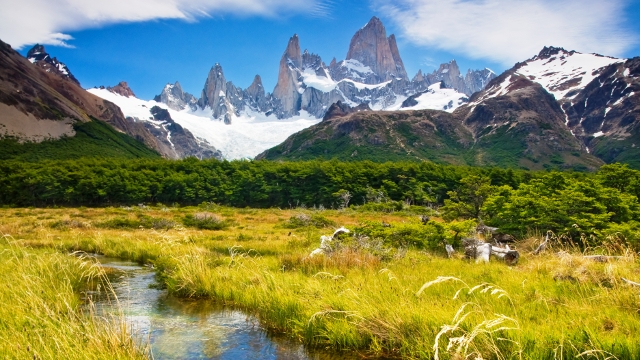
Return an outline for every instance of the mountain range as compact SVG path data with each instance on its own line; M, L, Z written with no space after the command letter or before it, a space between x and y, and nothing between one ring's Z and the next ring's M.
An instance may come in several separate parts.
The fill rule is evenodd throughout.
M623 161L640 168L639 139L639 59L621 59L549 47L498 76L488 69L470 70L463 76L454 59L431 73L419 72L409 80L393 34L388 36L382 21L374 17L352 37L345 60L332 59L328 65L316 54L301 50L299 36L290 37L280 62L277 83L272 92L266 92L258 74L249 88L243 89L226 80L221 64L216 64L211 68L199 97L185 92L179 82L167 84L153 100L138 99L125 81L113 86L84 90L66 65L37 45L23 58L3 42L0 80L0 137L20 144L52 142L73 139L84 124L104 122L110 125L116 137L127 136L151 153L172 159L189 157L227 159L248 158L283 159L337 158L345 160L390 160L411 159L470 165L492 165L536 169L551 168L594 169L604 162Z
M364 103L375 110L398 110L437 109L451 112L466 102L473 93L480 90L496 76L491 70L469 70L463 77L455 60L444 64L430 74L423 74L421 70L409 81L394 35L387 36L385 27L377 17L373 18L352 37L345 61L337 61L334 57L328 65L316 54L301 50L299 37L295 35L290 38L281 59L278 71L278 80L272 92L266 91L258 74L248 88L242 89L226 79L222 66L216 63L209 72L199 97L184 91L179 82L168 83L152 101L135 100L109 88L88 89L94 94L119 105L127 116L137 121L144 122L151 118L149 109L156 105L166 108L177 123L190 130L197 140L215 146L225 159L252 158L267 149L279 144L292 134L319 122L331 105L339 101L354 107Z
M430 108L446 110L452 110L466 101L469 96L485 87L496 75L489 69L470 71L463 77L455 60L443 65L431 74L423 74L421 70L409 81L393 34L387 37L386 30L380 19L374 17L352 37L345 61L336 61L335 57L328 65L316 54L301 50L299 37L295 35L290 38L280 61L277 84L271 93L266 92L258 74L248 89L241 89L226 79L221 64L216 64L211 68L199 99L183 91L179 83L167 84L161 93L154 100L165 104L173 110L180 111L188 108L192 111L203 110L211 112L211 118L221 120L228 124L247 110L283 119L299 116L303 111L316 118L322 118L330 105L339 101L355 106L366 101L371 108L381 110L399 108L408 97L424 93L427 97L436 91L429 90L430 85L444 83L444 87L457 91L442 104L429 104Z
M290 137L282 144L259 154L258 159L306 159L320 157L348 160L414 158L454 164L507 166L529 169L560 168L582 170L591 170L606 162L624 162L640 169L640 58L625 60L594 54L585 54L554 47L545 47L537 56L516 65L491 81L484 90L474 93L467 103L457 108L450 114L440 111L429 111L406 113L361 110L355 112L330 110L322 122Z

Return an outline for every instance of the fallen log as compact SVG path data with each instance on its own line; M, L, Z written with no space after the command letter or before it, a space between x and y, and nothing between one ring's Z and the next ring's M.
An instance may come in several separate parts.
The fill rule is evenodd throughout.
M520 255L518 251L512 250L507 246L506 248L492 247L491 253L495 256L499 258L504 260L507 265L516 265L519 260Z
M511 265L517 264L520 256L518 251L512 250L507 246L506 248L498 247L474 238L468 238L463 240L463 244L465 247L465 256L468 258L475 259L476 263L485 262L485 263L490 261L490 256L493 255L498 258L505 261L506 264Z

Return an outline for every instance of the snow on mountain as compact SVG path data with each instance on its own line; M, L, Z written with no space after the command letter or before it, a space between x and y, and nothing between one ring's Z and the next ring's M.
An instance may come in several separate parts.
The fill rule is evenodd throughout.
M542 86L558 100L575 97L575 95L597 77L600 69L609 65L625 61L624 59L620 59L593 54L585 54L573 51L567 51L563 49L550 47L552 48L546 48L537 56L527 61L517 69L516 74L524 75L531 80L538 83Z
M319 75L312 69L306 68L302 74L303 82L307 87L311 87L326 93L330 92L336 89L338 83L334 81L329 77Z
M193 111L189 108L181 111L173 110L163 103L142 100L134 97L125 97L111 92L105 89L93 89L87 90L95 95L112 102L120 107L125 116L134 118L138 121L145 121L157 124L149 110L155 106L167 109L174 121L191 132L198 139L206 141L222 152L224 158L229 160L247 158L252 158L264 151L279 144L292 134L318 123L322 119L316 119L304 112L299 116L279 121L276 117L248 110L234 117L232 124L228 125L221 121L212 119L212 110L208 108Z
M468 99L465 94L460 93L452 89L442 88L440 84L434 84L429 87L427 91L421 94L408 98L413 100L404 101L398 105L397 103L385 110L423 110L427 109L442 110L449 112L452 112L460 106L467 103Z
M505 95L512 90L519 75L539 84L559 101L565 99L570 101L575 97L590 83L599 75L604 68L612 64L624 62L625 60L594 54L585 54L574 51L567 51L561 48L545 47L539 54L524 62L516 64L511 73L513 75L505 77L500 83L495 83L486 88L482 95L469 105L477 105L488 99Z

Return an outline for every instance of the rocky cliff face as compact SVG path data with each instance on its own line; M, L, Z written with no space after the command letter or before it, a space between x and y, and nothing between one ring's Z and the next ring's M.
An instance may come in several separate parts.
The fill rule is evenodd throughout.
M107 87L107 90L116 94L126 97L136 97L135 95L128 85L126 81L122 81L113 87Z
M302 69L302 57L298 38L297 34L290 38L290 39L283 55L281 59L279 67L278 80L273 92L273 96L279 101L280 107L278 114L278 118L287 118L299 114L301 94L299 80Z
M78 85L80 85L79 81L77 80L66 65L58 60L56 57L52 57L48 54L43 45L37 44L31 49L30 49L27 55L27 59L31 62L42 68L47 72L53 73L58 75L63 78L69 79Z
M346 60L357 66L361 65L369 71L359 73L365 75L362 80L366 84L377 84L397 78L407 79L407 75L396 44L395 36L387 37L385 28L381 21L377 17L373 17L365 26L356 32L351 41L347 55Z
M227 98L227 84L221 65L217 63L211 69L203 89L201 97L198 102L198 105L202 108L210 107L212 111L212 117L215 119L223 119L225 123L230 124L232 121L232 116L236 110L232 104L230 98ZM229 90L235 93L235 87L231 86Z
M438 69L429 74L423 74L421 70L416 74L412 80L412 85L417 91L421 91L436 83L442 82L446 88L453 89L470 97L474 93L483 90L488 83L497 76L494 72L488 69L478 70L468 70L467 74L463 77L456 61L452 60L448 63L441 64Z
M176 159L180 159L188 157L195 157L201 159L215 158L222 161L222 154L212 146L205 141L201 140L197 140L189 130L185 129L174 121L168 111L157 106L155 106L149 110L156 122L143 122L144 126L152 133L157 141L160 152L167 158Z
M245 95L246 103L248 107L256 111L265 113L271 110L271 105L264 89L260 75L256 75L251 85L244 91Z
M178 81L176 81L175 84L167 84L164 88L160 95L157 95L154 99L154 101L166 104L170 108L174 110L179 111L186 109L188 106L192 111L196 111L198 107L197 102L198 100L191 94L183 91L182 87Z

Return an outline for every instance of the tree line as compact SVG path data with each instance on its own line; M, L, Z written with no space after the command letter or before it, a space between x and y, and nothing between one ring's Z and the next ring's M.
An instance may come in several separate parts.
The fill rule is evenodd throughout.
M597 173L563 172L534 172L510 169L469 167L410 162L376 163L368 161L358 162L323 161L285 162L261 161L225 161L189 159L174 161L160 159L108 160L86 158L77 160L36 162L0 161L0 206L110 206L139 204L194 205L209 202L236 207L313 207L336 208L349 204L353 206L389 202L440 207L446 219L478 219L512 233L522 235L532 230L552 230L588 245L591 238L620 237L632 242L640 242L640 172L619 164L604 165Z
M471 174L486 176L497 186L508 185L514 187L531 177L532 173L507 169L486 169L440 165L429 163L399 162L392 163L321 161L289 162L249 161L225 161L188 159L175 161L148 159L129 160L112 159L106 160L86 158L66 161L46 161L31 163L12 161L0 161L0 204L16 206L94 206L127 205L142 203L154 203L189 205L211 202L237 207L271 207L322 206L326 208L338 207L340 201L336 194L342 191L350 191L352 204L363 204L373 189L382 192L387 199L409 202L413 204L440 203L447 197L447 192L456 188L462 178Z

